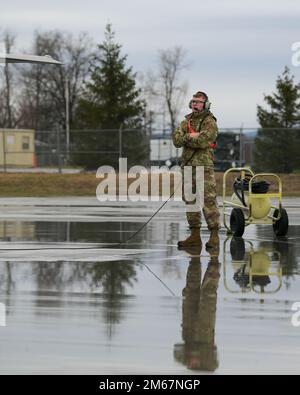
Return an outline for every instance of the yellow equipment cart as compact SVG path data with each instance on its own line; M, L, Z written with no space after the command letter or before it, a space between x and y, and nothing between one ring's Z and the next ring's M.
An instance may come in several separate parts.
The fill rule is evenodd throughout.
M270 173L260 173L254 174L250 168L245 167L239 168L230 168L224 173L223 180L223 221L228 233L236 237L240 237L244 234L245 226L252 224L272 224L274 232L276 236L286 236L289 224L288 215L282 204L282 184L281 180L276 174ZM227 175L234 172L238 172L240 176L235 179L233 185L234 192L229 200L226 200ZM273 179L277 186L277 192L269 192L270 183L264 180L259 180L262 178ZM272 205L271 198L276 199L278 204L277 206ZM229 225L227 224L226 217L230 217ZM232 210L229 212L229 207Z

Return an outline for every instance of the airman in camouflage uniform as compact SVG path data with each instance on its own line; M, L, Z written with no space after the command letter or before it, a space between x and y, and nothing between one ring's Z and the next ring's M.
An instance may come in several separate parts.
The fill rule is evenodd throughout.
M216 195L216 184L214 172L213 153L218 131L216 119L209 110L210 105L207 95L203 92L197 92L193 97L190 103L190 108L192 108L192 113L188 114L177 129L173 133L173 142L176 148L183 147L181 162L182 171L185 166L192 166L192 181L193 192L196 188L196 166L204 166L204 200L203 213L209 229L211 233L210 238L206 246L208 248L214 247L219 241L218 230L219 232L219 218L220 216L217 204ZM187 219L191 230L191 234L186 240L178 242L178 247L185 247L191 245L197 245L201 244L200 232L201 222L201 212L199 206L199 211L195 212L187 211ZM183 199L188 205L194 202L188 202L183 194ZM183 178L183 186L185 180Z

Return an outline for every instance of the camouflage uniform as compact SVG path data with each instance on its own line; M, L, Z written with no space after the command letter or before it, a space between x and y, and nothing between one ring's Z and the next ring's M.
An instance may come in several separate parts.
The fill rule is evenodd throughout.
M217 256L211 257L202 280L201 262L200 259L201 249L198 256L195 256L195 252L191 249L192 256L187 270L186 285L182 292L183 297L182 308L182 338L185 343L176 345L176 353L175 358L182 363L187 365L188 369L211 371L215 371L219 364L218 360L217 349L215 342L216 310L217 312L217 293L220 276L220 264Z
M219 223L219 212L216 197L216 184L214 172L213 151L210 145L216 141L218 130L216 120L210 111L205 110L199 113L194 113L188 114L177 129L173 132L173 142L176 148L183 147L181 162L182 171L184 166L188 165L193 166L193 192L195 189L195 173L196 166L204 166L204 204L203 211L209 230L220 228ZM201 224L201 212L199 207L199 212L187 212L187 219L191 229L200 228ZM189 119L192 128L197 132L200 132L199 137L191 137L188 130L188 123ZM182 199L185 201L184 194Z

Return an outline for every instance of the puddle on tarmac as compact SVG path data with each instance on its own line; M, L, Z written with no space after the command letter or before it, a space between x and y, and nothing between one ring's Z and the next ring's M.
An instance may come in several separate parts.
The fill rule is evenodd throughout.
M248 228L245 239L230 239L222 231L219 255L214 252L211 257L206 251L177 251L176 242L185 233L185 224L165 218L151 223L127 245L115 249L112 244L126 238L140 226L140 222L78 222L0 221L0 303L6 306L6 327L0 327L0 369L2 373L90 373L101 374L118 373L123 374L146 373L177 374L209 372L224 373L299 373L300 359L300 327L293 326L293 304L300 301L299 225L290 226L289 238L275 240L271 228L266 226ZM203 231L205 243L208 231Z

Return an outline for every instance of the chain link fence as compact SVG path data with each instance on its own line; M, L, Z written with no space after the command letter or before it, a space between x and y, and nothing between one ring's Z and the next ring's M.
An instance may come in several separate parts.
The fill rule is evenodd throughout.
M174 148L171 133L162 133L156 130L132 129L121 129L83 130L70 130L67 135L65 131L43 131L4 129L0 130L0 171L5 172L25 171L64 172L80 172L95 171L99 166L110 165L116 168L120 157L125 157L128 161L128 166L141 165L148 167L153 166L170 166L178 164L182 149ZM215 154L215 171L223 171L231 167L246 165L253 167L262 166L264 171L272 171L272 166L279 172L300 171L300 129L288 129L220 128Z

